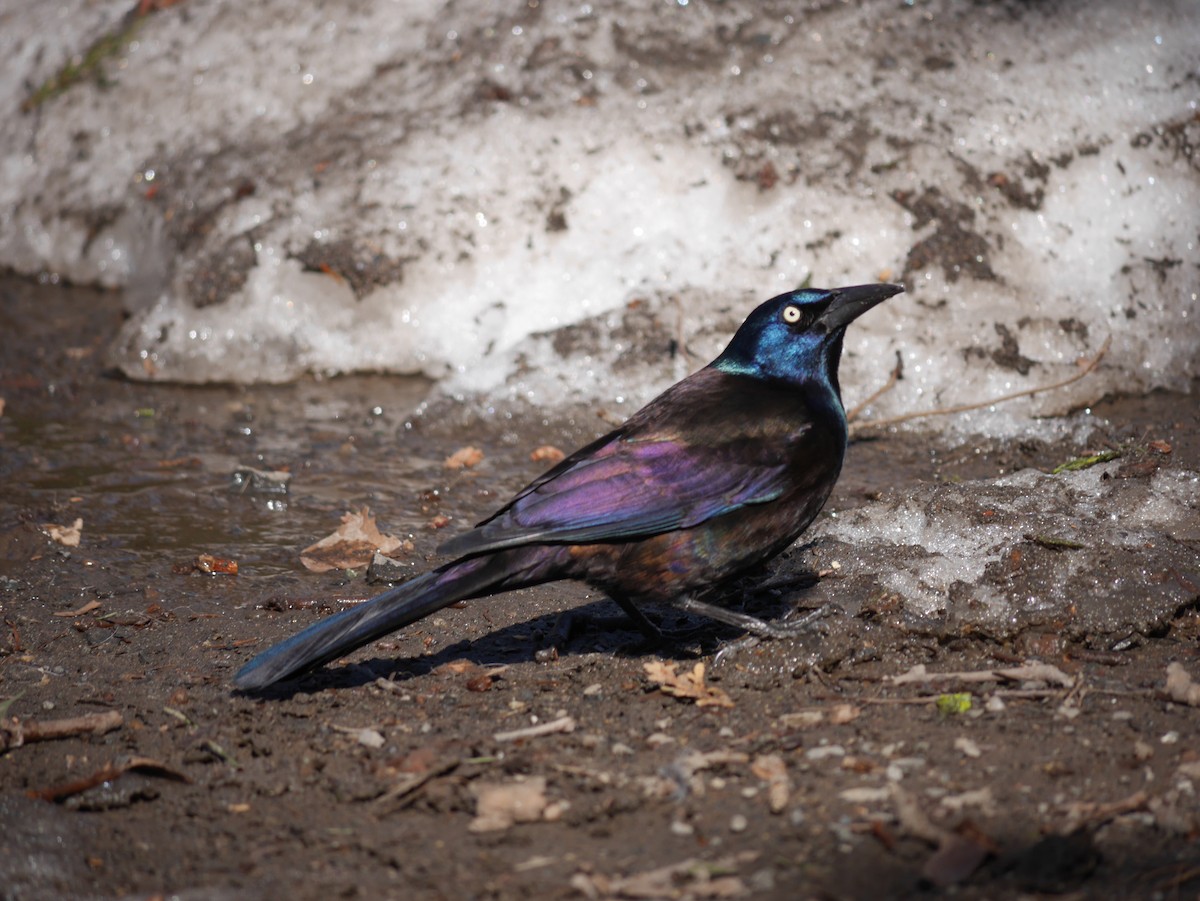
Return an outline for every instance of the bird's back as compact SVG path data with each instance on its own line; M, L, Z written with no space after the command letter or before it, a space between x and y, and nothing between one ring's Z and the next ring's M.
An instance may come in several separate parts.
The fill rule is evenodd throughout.
M814 397L799 386L722 372L709 367L674 386L617 429L535 481L481 526L450 544L455 553L480 553L528 545L560 545L560 574L581 579L612 593L656 602L713 585L773 557L793 542L821 509L840 471L847 432L836 398Z

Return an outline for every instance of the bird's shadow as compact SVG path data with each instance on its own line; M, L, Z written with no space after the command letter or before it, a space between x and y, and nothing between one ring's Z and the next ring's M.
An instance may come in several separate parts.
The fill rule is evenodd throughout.
M602 598L562 612L545 614L498 628L479 638L459 640L430 655L376 657L334 668L325 667L264 688L239 692L251 697L281 700L331 689L349 689L371 684L382 678L399 684L428 674L453 661L467 660L478 665L505 665L575 655L597 653L633 658L651 654L671 660L691 660L714 652L722 645L746 634L739 629L668 607L653 608L650 613L665 633L659 641L651 640L608 598ZM766 620L775 620L797 606L797 595L812 588L819 580L815 572L787 565L778 569L762 568L702 596L705 601L745 612Z

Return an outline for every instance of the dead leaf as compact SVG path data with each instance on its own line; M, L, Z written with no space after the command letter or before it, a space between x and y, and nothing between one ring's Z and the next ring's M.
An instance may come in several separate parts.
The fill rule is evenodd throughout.
M349 727L331 724L332 730L351 736L360 744L368 748L377 749L385 745L385 738L378 730L368 727Z
M734 707L734 702L721 688L705 685L705 665L701 662L696 663L691 672L682 674L676 674L676 664L659 661L649 661L643 665L649 679L660 686L664 692L675 697L694 700L698 706Z
M194 562L194 566L197 571L208 574L219 574L238 575L238 564L236 560L218 557L208 554L199 554Z
M460 658L440 665L433 670L433 674L437 675L456 674L454 675L467 674L473 674L483 669L480 665L472 661Z
M793 729L807 729L820 725L824 720L825 714L823 710L805 710L795 712L785 713L780 716L780 721L785 727Z
M380 532L367 506L356 512L348 512L342 516L342 525L333 533L305 549L301 554L301 562L308 569L315 572L325 572L364 566L370 562L376 550L387 554L403 546L403 540Z
M482 692L490 690L495 682L495 679L490 674L484 673L471 677L465 684L466 689L471 692Z
M476 798L476 817L467 827L474 833L505 830L516 823L533 822L541 819L548 803L545 795L546 781L544 777L537 776L524 781L504 784L490 783L477 783L470 787Z
M46 523L40 526L50 539L66 547L79 547L83 522L83 518L76 518L72 525L65 526Z
M751 770L754 775L768 783L768 805L772 813L780 813L786 806L790 797L791 783L784 760L779 754L765 754L757 756L751 765Z
M484 455L482 451L472 446L466 446L456 451L444 461L444 468L452 470L459 470L474 467L484 459Z
M565 457L564 452L558 448L550 445L542 445L530 453L530 461L537 462L555 464L562 461Z
M1177 662L1173 662L1167 665L1166 693L1171 700L1191 706L1200 706L1200 684L1197 684L1183 666Z
M836 725L841 725L849 723L856 719L861 715L862 709L854 705L846 703L841 703L834 706L830 713L830 723Z

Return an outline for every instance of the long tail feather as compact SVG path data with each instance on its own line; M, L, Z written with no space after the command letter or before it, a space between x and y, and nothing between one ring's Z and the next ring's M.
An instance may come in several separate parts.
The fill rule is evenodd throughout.
M403 583L366 602L320 621L251 659L235 676L233 682L240 689L259 689L341 657L366 644L458 601L484 594L513 573L496 564L496 558L483 557L457 561Z

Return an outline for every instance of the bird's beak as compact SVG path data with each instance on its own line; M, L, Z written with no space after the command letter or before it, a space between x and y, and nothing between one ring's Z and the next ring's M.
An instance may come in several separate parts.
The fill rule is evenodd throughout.
M827 333L832 334L845 327L868 310L894 295L904 291L904 286L891 284L871 284L834 289L830 292L831 298L827 308L817 321L826 327Z

